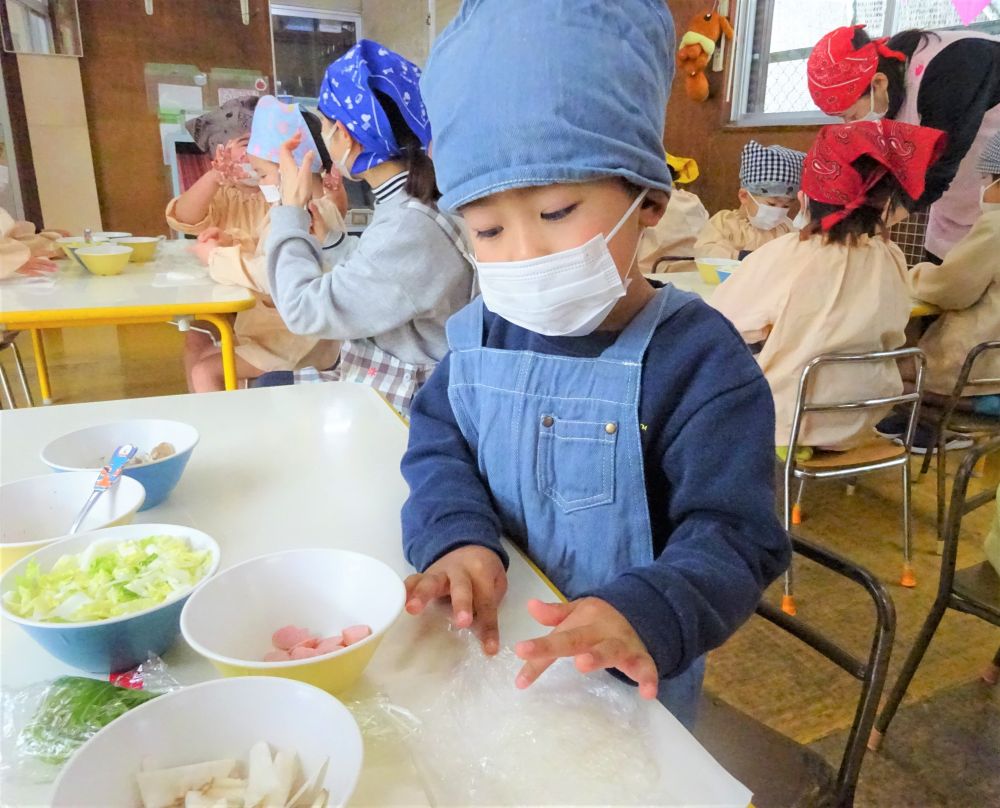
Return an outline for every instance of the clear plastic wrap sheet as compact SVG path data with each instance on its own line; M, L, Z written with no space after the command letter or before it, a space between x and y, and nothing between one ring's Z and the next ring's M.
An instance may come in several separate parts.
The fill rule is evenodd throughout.
M118 676L115 683L79 676L66 676L16 689L4 689L0 695L2 714L2 755L0 759L0 777L4 782L45 783L53 781L68 758L95 733L125 712L154 697L180 687L160 658L154 655L134 671Z
M513 683L522 663L508 647L491 659L481 652L476 638L469 632L462 632L465 651L443 687L412 711L419 722L404 738L431 801L435 805L664 804L667 796L660 789L662 779L650 734L649 715L631 689L602 673L582 676L568 659L555 662L528 690L518 690Z

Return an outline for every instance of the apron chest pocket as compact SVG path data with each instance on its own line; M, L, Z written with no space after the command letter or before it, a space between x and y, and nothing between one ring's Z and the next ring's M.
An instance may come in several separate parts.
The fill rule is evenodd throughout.
M538 490L553 500L566 513L611 503L615 496L615 457L618 426L616 422L593 422L561 420L552 415L542 415L537 428L539 436L536 461Z

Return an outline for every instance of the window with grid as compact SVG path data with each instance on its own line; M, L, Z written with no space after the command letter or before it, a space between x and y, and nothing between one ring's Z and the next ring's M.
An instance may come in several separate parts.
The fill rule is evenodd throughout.
M840 26L864 23L872 36L889 36L909 28L942 29L963 27L957 12L949 0L755 0L740 2L736 23L738 40L734 75L732 115L734 123L745 125L813 124L831 120L817 110L809 95L806 77L806 62L812 48L823 35ZM992 0L969 27L989 33L1000 33L1000 0Z

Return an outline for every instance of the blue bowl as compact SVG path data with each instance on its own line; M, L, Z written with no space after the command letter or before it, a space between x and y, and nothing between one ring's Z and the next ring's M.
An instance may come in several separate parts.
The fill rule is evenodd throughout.
M146 491L146 498L141 511L156 506L166 499L179 481L199 439L197 430L188 424L176 421L152 419L136 419L89 427L66 434L49 443L41 452L43 462L57 472L86 470L94 472L95 476L117 446L128 443L138 446L140 452L149 452L162 441L174 445L176 453L160 460L141 465L126 467L124 474L140 482Z
M157 535L183 536L188 538L194 548L211 550L212 561L204 578L192 589L181 593L159 605L132 615L100 621L72 623L60 623L37 621L15 616L3 605L3 618L22 627L30 637L56 658L73 667L92 673L104 673L128 670L144 662L151 653L161 655L174 644L180 632L179 620L182 609L189 596L218 569L220 551L216 542L206 534L188 527L160 524L145 524L114 527L81 534L53 543L21 559L0 578L0 592L4 595L15 588L17 579L32 560L37 561L43 570L48 570L63 555L80 553L95 542L114 544L121 541Z

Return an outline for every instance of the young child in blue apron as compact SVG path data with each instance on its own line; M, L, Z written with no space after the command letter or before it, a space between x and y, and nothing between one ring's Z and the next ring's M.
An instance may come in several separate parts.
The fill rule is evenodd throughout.
M673 24L663 0L564 0L467 0L433 49L421 86L434 130L433 154L444 208L461 212L472 239L482 295L448 322L449 352L415 400L403 473L412 491L402 513L405 555L419 572L407 580L407 611L417 615L432 600L450 596L455 626L476 628L487 654L498 651L497 605L506 591L504 535L523 548L568 599L566 603L529 602L529 612L552 633L515 646L524 663L516 684L526 688L559 657L572 657L582 673L606 667L636 683L645 698L658 697L689 727L693 722L707 651L723 642L750 616L765 587L788 566L790 544L773 511L773 402L766 382L737 333L699 298L668 286L655 290L634 268L640 234L661 217L671 185L660 139L672 72Z

